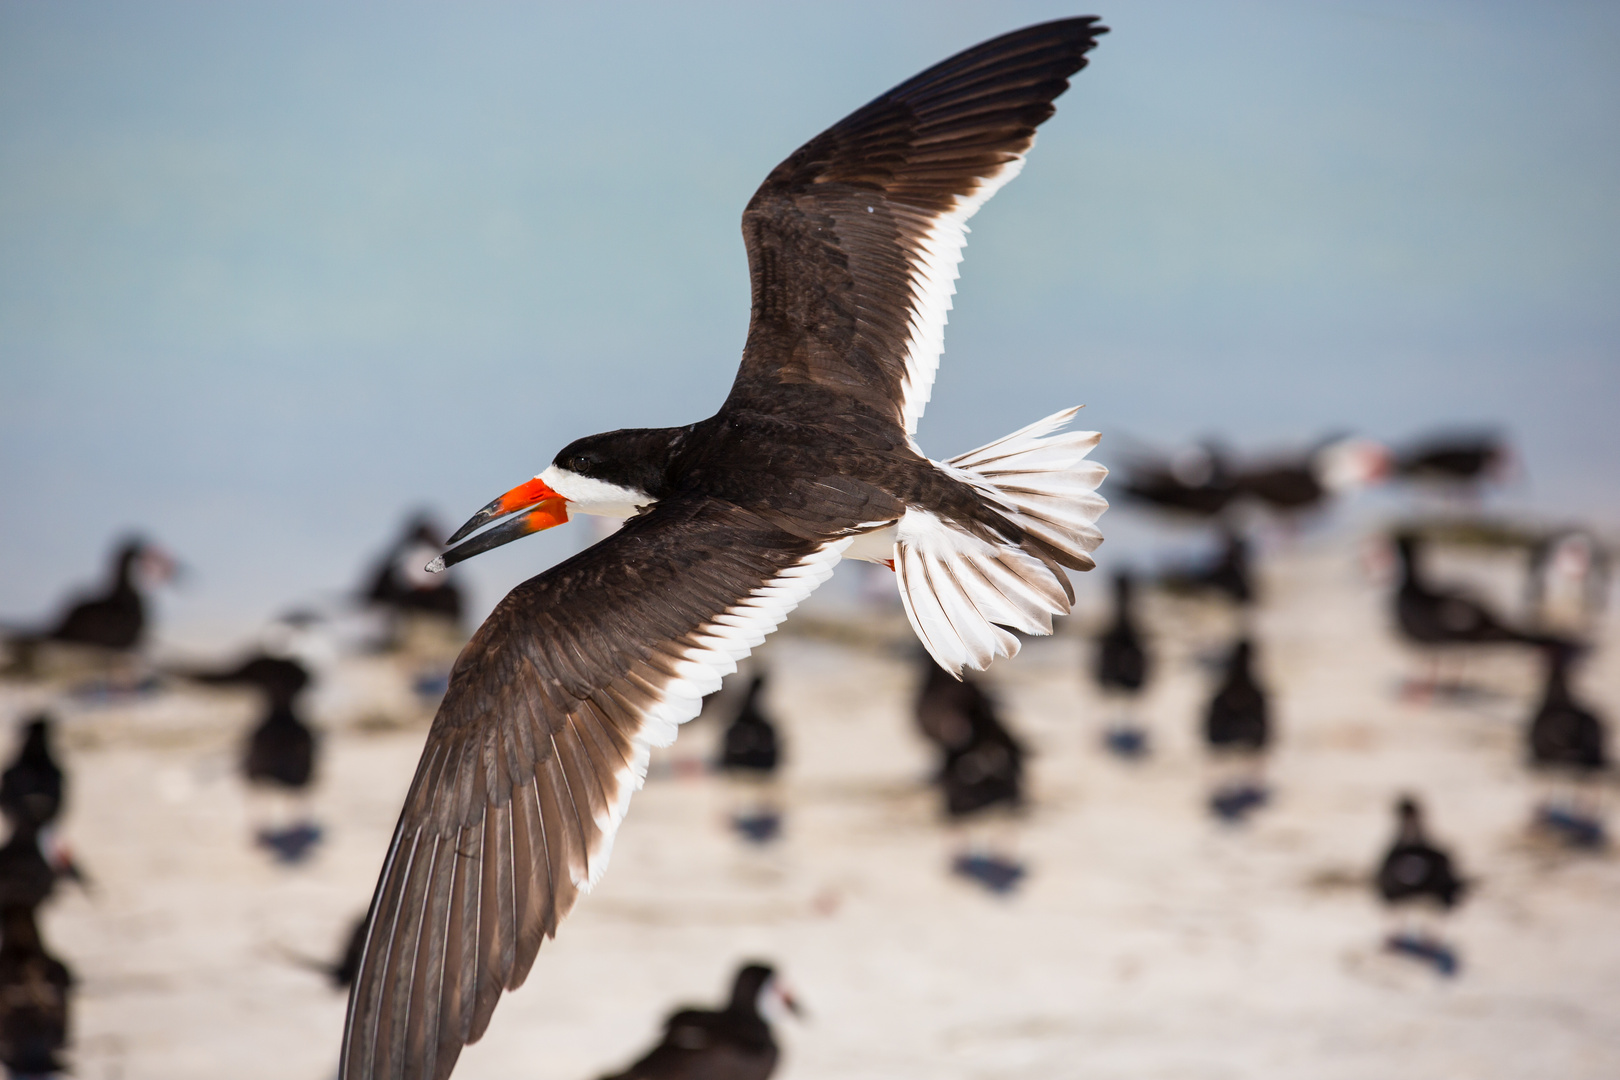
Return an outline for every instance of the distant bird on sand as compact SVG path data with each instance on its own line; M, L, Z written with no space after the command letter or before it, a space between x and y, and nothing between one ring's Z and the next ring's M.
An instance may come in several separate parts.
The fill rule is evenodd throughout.
M601 1080L765 1080L774 1073L780 1054L767 1016L778 1005L797 1015L800 1007L767 964L750 963L736 973L729 1003L719 1011L686 1007L669 1016L661 1042L630 1068Z
M781 748L775 725L765 713L760 698L767 679L763 674L756 674L751 681L744 700L735 717L723 733L721 751L717 764L722 771L741 771L767 775L775 772L779 764Z
M1110 623L1097 640L1093 671L1097 684L1105 693L1133 700L1141 693L1149 675L1149 657L1134 611L1134 580L1130 574L1121 571L1114 578L1114 615ZM1105 736L1105 746L1119 756L1129 758L1140 757L1148 751L1146 733L1134 717L1127 716L1112 723Z
M1234 645L1225 664L1222 678L1205 712L1203 731L1205 742L1214 751L1235 756L1238 776L1221 781L1210 797L1210 808L1218 817L1236 822L1267 801L1268 792L1259 774L1259 756L1266 750L1271 738L1269 695L1257 679L1253 669L1254 649L1252 642L1245 637Z
M921 454L912 436L931 386L966 219L1013 173L1102 29L1090 17L1036 25L971 48L888 91L806 144L770 173L743 212L752 281L752 319L737 379L716 416L684 427L624 430L575 440L541 474L487 504L449 542L508 519L444 553L445 566L583 513L625 519L619 531L518 587L499 604L458 657L385 861L345 1032L341 1078L447 1076L462 1045L483 1034L502 991L522 984L541 944L604 868L610 842L644 773L650 745L668 743L708 693L846 557L891 564L911 626L942 667L979 669L1019 648L1015 632L1046 635L1074 600L1065 570L1092 567L1103 467L1087 461L1096 433L1057 433L1076 413L1067 409L981 449L938 464Z
M8 840L0 849L0 907L19 907L34 908L50 897L59 878L66 877L83 882L83 875L63 851L53 848L50 858L44 849L45 835L38 828L25 823L13 824Z
M66 1069L58 1055L68 1044L70 1000L75 980L66 966L46 950L39 933L33 907L11 905L0 908L0 1061L14 1080L49 1077Z
M1482 603L1459 590L1438 588L1427 581L1421 567L1423 543L1416 533L1402 532L1395 537L1400 570L1399 584L1394 597L1394 607L1400 632L1413 644L1430 649L1503 644L1554 646L1560 644L1556 639L1515 629L1496 616ZM1439 673L1439 654L1430 652L1434 668L1431 689L1442 689Z
M319 740L300 714L298 699L312 679L307 669L296 660L259 653L225 671L187 673L190 679L208 685L254 688L261 694L266 712L246 737L240 765L243 778L256 787L296 798L304 795L314 780ZM300 862L321 835L319 827L305 819L288 824L260 827L257 841L286 863Z
M1412 909L1415 905L1447 912L1459 903L1467 887L1455 871L1449 854L1430 840L1425 831L1421 808L1413 796L1404 796L1396 803L1397 833L1380 866L1376 879L1376 888L1384 903L1393 909ZM1390 949L1433 964L1443 974L1454 974L1457 968L1456 954L1433 934L1419 929L1408 929L1391 935L1386 944Z
M1127 476L1121 487L1127 498L1162 511L1203 519L1218 518L1240 493L1222 450L1212 444L1186 449L1167 459L1138 462L1129 468Z
M732 814L732 826L746 839L762 843L774 839L781 830L781 813L767 790L780 765L782 747L775 723L765 714L761 697L767 680L763 674L754 674L743 702L736 715L723 733L716 767L749 792L745 804Z
M1320 507L1334 496L1351 492L1388 475L1391 455L1383 447L1366 439L1336 437L1324 441L1298 457L1279 457L1245 466L1236 471L1232 481L1240 497L1250 498L1275 511L1294 514Z
M1543 802L1537 813L1537 823L1562 836L1566 842L1575 847L1600 848L1607 842L1596 797L1586 790L1609 763L1606 725L1596 712L1575 698L1569 684L1569 670L1575 654L1574 649L1554 647L1546 649L1546 676L1542 700L1527 728L1529 757L1534 766L1548 773L1571 790L1557 793Z
M429 515L419 513L408 521L401 536L378 563L363 591L364 600L399 614L424 614L438 616L459 624L464 612L464 602L460 589L451 577L426 571L425 565L438 556L443 547L442 533Z
M1161 583L1166 590L1172 593L1190 594L1211 593L1223 597L1239 605L1246 605L1255 599L1257 592L1253 576L1249 541L1238 530L1227 528L1221 531L1221 547L1213 559L1183 570L1172 571L1162 576Z
M36 650L46 643L85 646L112 652L126 652L134 649L143 641L148 619L142 592L144 581L159 583L172 579L176 569L174 561L162 550L137 537L122 541L113 556L110 580L100 592L75 601L51 627L43 631L12 634L7 642L13 657L13 667L26 670L32 667Z
M23 727L23 739L15 757L0 775L0 810L10 822L40 828L54 820L59 814L63 800L64 776L51 751L52 718L42 713L31 718Z
M1483 481L1500 478L1510 464L1511 454L1508 445L1501 436L1490 431L1440 433L1416 440L1397 453L1393 465L1394 474L1402 479L1464 487L1476 486Z
M953 873L972 879L996 893L1010 892L1026 873L1021 863L1004 850L1007 840L996 836L994 824L983 819L992 811L1014 811L1023 804L1023 746L999 718L993 701L974 677L964 674L959 682L932 665L924 663L927 669L916 707L917 727L940 751L940 763L935 779L941 792L947 818L961 833L960 850L952 861Z

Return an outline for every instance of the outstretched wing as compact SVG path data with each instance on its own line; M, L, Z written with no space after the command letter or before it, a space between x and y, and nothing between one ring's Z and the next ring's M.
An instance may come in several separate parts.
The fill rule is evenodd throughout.
M792 535L731 504L693 499L664 501L604 541L511 591L459 656L406 800L371 909L369 933L350 1000L341 1080L447 1078L462 1046L482 1036L501 992L522 984L542 942L603 871L617 826L645 774L650 746L671 743L678 725L698 714L701 698L830 573L848 540L819 541Z
M742 363L728 405L770 405L784 384L814 384L860 402L912 435L930 395L969 217L1019 170L1040 125L1105 28L1088 16L1030 27L970 48L898 86L814 138L773 170L744 211L743 228L752 278L752 318Z

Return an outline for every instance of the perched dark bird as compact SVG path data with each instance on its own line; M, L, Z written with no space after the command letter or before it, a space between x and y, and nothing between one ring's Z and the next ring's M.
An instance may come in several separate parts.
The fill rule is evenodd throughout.
M41 712L24 725L22 743L15 758L0 775L0 808L9 822L40 828L57 818L62 805L64 781L63 774L50 749L51 717Z
M601 1080L765 1080L774 1073L780 1053L763 1009L769 1010L768 999L774 998L795 1015L800 1010L793 996L782 988L771 966L751 962L736 973L729 1003L721 1010L685 1008L673 1013L667 1020L662 1041L628 1069Z
M1420 806L1412 796L1403 796L1396 805L1398 824L1396 836L1382 862L1376 878L1377 890L1386 904L1397 905L1426 901L1435 902L1445 909L1453 908L1465 893L1466 885L1455 873L1450 856L1426 837Z
M33 907L12 905L0 907L0 1060L16 1080L48 1077L66 1068L57 1055L68 1045L70 997L75 981L67 967L47 951L40 937Z
M1148 655L1134 616L1134 581L1130 575L1122 572L1114 578L1115 611L1113 620L1098 640L1094 671L1097 683L1102 689L1132 694L1139 692L1145 684L1149 671Z
M1087 460L1095 433L1056 434L1070 409L944 464L925 458L912 438L941 350L945 310L968 216L1013 174L1101 30L1089 17L1033 26L964 51L882 95L800 148L770 173L742 215L752 279L752 318L741 365L728 397L714 417L678 428L622 430L575 440L541 474L487 504L449 542L510 516L430 565L449 565L582 513L626 519L618 532L511 591L459 655L383 867L347 1022L341 1078L448 1076L461 1045L483 1033L502 991L522 984L541 944L603 868L609 845L654 744L667 744L723 677L847 556L891 564L908 618L929 653L953 673L1015 652L1019 633L1045 634L1074 601L1065 570L1090 568L1104 504L1094 491L1107 471Z
M1455 432L1439 434L1415 441L1396 453L1393 464L1393 473L1402 479L1458 485L1474 485L1485 480L1499 478L1510 462L1509 446L1499 435L1488 432Z
M1384 448L1367 440L1335 436L1318 444L1301 456L1290 458L1275 458L1242 467L1235 472L1232 482L1239 496L1253 499L1275 511L1288 512L1306 511L1322 505L1331 497L1362 487L1387 474L1389 467L1389 454Z
M1254 599L1256 592L1252 574L1249 542L1234 529L1222 529L1222 546L1214 559L1202 565L1164 575L1162 583L1170 592L1193 593L1211 592L1223 596L1237 604L1247 604Z
M772 774L778 767L780 755L780 742L774 723L761 711L760 696L766 681L764 675L754 675L743 704L723 735L718 767L726 771L743 771L761 774Z
M64 870L47 858L41 846L41 835L38 828L24 823L16 823L7 841L0 849L0 907L19 907L33 909L46 900L54 890L57 879L64 875Z
M921 657L923 680L915 702L914 715L916 726L920 734L944 754L963 748L970 742L973 732L971 717L978 711L993 709L991 703L977 680L966 678L953 678L924 653Z
M1574 653L1571 648L1551 647L1546 650L1546 679L1541 703L1528 728L1528 744L1531 761L1536 765L1587 774L1604 769L1608 763L1605 725L1598 715L1575 699L1569 687L1568 672Z
M1265 748L1270 738L1268 696L1256 679L1252 668L1253 646L1247 638L1237 641L1229 656L1222 679L1206 711L1204 729L1205 741L1213 749L1258 752Z
M267 711L247 737L241 762L242 774L251 782L300 791L312 782L317 744L314 733L298 714L297 699L312 679L307 669L296 660L262 654L254 655L233 668L218 672L190 672L187 677L207 685L252 687L261 693Z
M1239 489L1222 453L1217 446L1207 445L1189 449L1166 460L1139 462L1132 466L1121 487L1127 497L1158 509L1198 518L1215 518L1221 515L1239 494Z
M146 629L147 617L138 568L146 567L154 580L163 581L174 577L175 565L166 553L139 538L128 538L114 552L110 581L100 593L75 601L52 628L39 632L12 635L8 643L21 664L30 662L33 650L43 643L52 642L94 647L119 652L130 651L139 645Z
M944 750L938 778L947 815L955 820L996 807L1016 808L1021 805L1024 749L997 715L990 698L981 691L964 718L968 725L968 739Z
M443 550L442 534L429 515L420 514L408 520L402 535L377 564L361 594L366 601L399 614L423 614L439 616L456 623L460 623L464 608L463 596L454 580L444 575L428 573L423 567Z
M1479 602L1459 591L1437 589L1425 581L1420 568L1421 540L1414 533L1402 532L1395 538L1400 567L1399 585L1395 597L1395 608L1399 626L1403 634L1415 643L1428 646L1503 644L1557 645L1545 636L1527 633L1508 626Z

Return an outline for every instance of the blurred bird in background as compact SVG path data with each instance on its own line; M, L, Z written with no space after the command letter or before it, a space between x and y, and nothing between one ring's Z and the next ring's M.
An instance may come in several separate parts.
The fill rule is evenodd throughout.
M729 1003L719 1010L685 1007L669 1015L661 1042L633 1065L601 1080L767 1080L775 1071L781 1054L772 1032L772 1022L782 1011L799 1016L800 1006L770 965L756 962L743 965L734 977Z
M767 680L764 672L756 672L750 681L743 700L734 717L722 734L719 754L715 764L732 790L733 809L730 815L731 826L742 838L755 843L767 843L780 835L782 824L780 801L775 792L775 782L782 759L782 742L775 724L765 712L762 699Z
M70 1026L70 1003L75 981L70 970L47 950L38 929L35 907L27 905L0 904L0 1059L12 1080L43 1080L67 1069L59 1054L68 1046Z
M1150 669L1149 657L1135 611L1135 580L1129 572L1121 571L1115 574L1113 585L1114 601L1113 618L1096 642L1093 671L1096 682L1105 695L1123 704L1124 714L1113 720L1104 734L1104 745L1112 753L1127 760L1145 757L1150 748L1148 734L1134 708L1147 681Z
M1594 711L1575 697L1570 686L1570 672L1577 650L1566 646L1550 646L1545 649L1545 679L1541 702L1526 728L1530 764L1544 777L1545 791L1535 813L1535 823L1570 846L1590 850L1602 849L1607 843L1598 781L1609 767L1606 723Z
M1441 975L1455 975L1460 964L1455 950L1440 937L1435 926L1436 917L1452 910L1461 900L1468 886L1456 873L1450 855L1430 840L1425 831L1423 812L1415 796L1405 795L1396 802L1397 832L1381 863L1375 881L1378 894L1399 921L1384 943L1389 951L1431 964Z
M1225 663L1222 678L1206 709L1203 728L1204 741L1214 756L1215 783L1209 798L1210 811L1223 821L1239 822L1270 799L1263 772L1264 756L1272 739L1269 696L1254 674L1254 645L1247 637L1235 642Z

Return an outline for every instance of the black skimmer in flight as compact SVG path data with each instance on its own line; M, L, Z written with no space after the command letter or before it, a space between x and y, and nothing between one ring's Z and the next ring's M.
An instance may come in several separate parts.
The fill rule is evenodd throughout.
M42 828L58 817L63 799L64 776L51 751L52 718L47 714L39 714L24 724L22 744L11 763L0 775L0 809L8 820Z
M363 600L400 616L422 615L435 616L459 625L464 609L463 597L455 581L446 575L428 572L424 567L443 550L442 533L430 516L418 513L408 521L400 537L378 563L362 593Z
M763 844L776 838L781 830L781 813L770 790L782 758L782 743L775 724L765 712L761 700L766 681L764 674L754 674L741 707L723 733L716 767L741 789L739 795L743 804L731 816L732 825L742 837Z
M1119 572L1114 579L1114 616L1108 627L1097 639L1093 673L1098 686L1108 695L1134 702L1145 686L1149 671L1149 657L1135 614L1135 580L1129 573ZM1112 724L1106 733L1105 746L1118 756L1129 759L1143 757L1148 751L1146 732L1134 718L1128 716Z
M188 672L188 677L205 685L249 687L261 693L266 712L245 739L240 766L243 777L256 789L296 801L302 798L314 780L318 743L314 732L299 714L298 699L312 680L307 668L296 660L259 653L226 672ZM320 828L300 814L299 819L282 825L260 827L257 841L283 862L299 863L320 838Z
M1245 637L1234 645L1227 659L1222 679L1205 712L1203 731L1205 742L1210 749L1233 764L1232 775L1221 780L1210 798L1210 808L1218 817L1228 821L1239 821L1267 800L1268 792L1260 775L1262 757L1272 739L1269 696L1254 674L1254 645Z
M769 965L750 962L736 973L729 1003L720 1010L684 1008L669 1015L661 1042L631 1067L601 1080L765 1080L774 1073L780 1054L771 1030L771 1016L779 1007L797 1016L800 1006Z
M1376 888L1385 905L1397 911L1409 913L1416 909L1445 912L1457 906L1468 886L1456 873L1450 855L1430 840L1425 831L1422 810L1414 796L1403 796L1396 804L1397 828L1396 836L1381 863L1375 881ZM1454 974L1457 968L1456 954L1434 934L1419 926L1411 926L1391 934L1385 943L1389 949L1431 963L1444 975Z
M49 630L10 635L7 642L14 668L31 674L38 647L49 643L85 647L113 654L127 653L140 646L149 622L141 588L148 583L161 583L174 577L177 565L164 551L138 538L130 538L120 543L114 554L109 583L99 594L76 600Z
M1607 842L1595 795L1588 790L1594 781L1609 765L1606 724L1598 714L1576 698L1569 685L1569 669L1575 657L1575 649L1555 646L1546 649L1546 676L1542 700L1528 727L1527 738L1530 761L1535 768L1550 775L1563 791L1552 791L1537 811L1536 824L1562 837L1571 847L1601 848Z
M514 589L496 607L457 659L384 864L343 1040L342 1079L448 1077L462 1045L483 1035L500 994L524 982L541 944L598 876L653 744L667 744L719 681L846 557L892 564L907 615L929 652L952 674L1016 652L1019 633L1047 634L1073 601L1065 570L1091 568L1104 468L1085 459L1098 435L1057 432L1077 411L1069 408L982 448L941 463L925 457L912 436L932 385L967 219L1019 170L1036 133L1103 30L1092 17L1035 25L963 51L878 97L796 150L769 174L742 214L752 282L752 316L739 372L718 414L679 428L622 430L575 440L536 477L492 501L450 540L507 518L434 562L446 566L583 513L626 519L618 532Z
M10 905L0 908L0 1064L6 1065L8 1076L22 1080L55 1076L67 1068L57 1055L68 1045L70 1000L75 980L67 967L48 952L39 934L34 907Z

